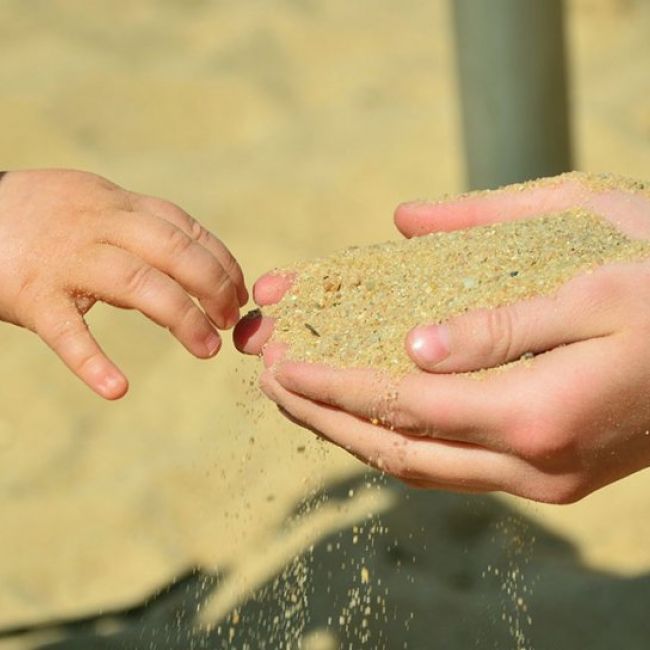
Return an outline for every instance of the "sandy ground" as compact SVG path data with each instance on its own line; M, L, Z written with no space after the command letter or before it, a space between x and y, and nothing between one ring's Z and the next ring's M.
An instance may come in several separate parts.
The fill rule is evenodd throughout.
M473 498L411 491L369 474L355 461L286 423L254 391L257 360L241 360L229 345L215 361L197 362L139 315L97 307L88 318L99 339L129 375L133 386L127 399L110 405L89 394L33 335L8 326L0 328L4 385L0 398L0 648L273 648L302 646L314 650L342 647L397 648L539 647L646 648L650 639L650 499L650 474L643 472L568 508L544 507L502 497ZM429 0L398 5L388 0L260 1L4 0L0 6L0 168L56 166L91 169L137 191L172 198L227 241L251 280L269 268L350 245L392 238L391 211L398 201L462 190L453 64L446 3ZM647 178L650 168L650 5L642 0L575 0L570 3L571 64L578 168Z

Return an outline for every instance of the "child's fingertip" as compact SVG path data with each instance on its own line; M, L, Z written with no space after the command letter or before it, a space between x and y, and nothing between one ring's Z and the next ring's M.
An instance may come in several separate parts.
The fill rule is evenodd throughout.
M212 357L216 355L220 349L222 344L222 339L216 331L211 331L206 337L204 343L205 345L206 355L208 358Z
M249 292L246 286L242 284L242 287L238 291L238 299L239 307L244 307L248 302L250 298Z
M230 329L236 325L239 321L241 316L239 306L235 305L228 310L225 320L225 329Z
M115 400L124 396L128 389L128 380L118 371L113 369L105 373L99 382L95 385L95 389L103 398L110 400Z

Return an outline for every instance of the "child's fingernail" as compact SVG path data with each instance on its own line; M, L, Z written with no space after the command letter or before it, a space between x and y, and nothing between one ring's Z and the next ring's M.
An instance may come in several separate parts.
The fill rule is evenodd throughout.
M228 312L226 318L226 328L232 327L238 323L240 319L240 311L238 307L234 305Z
M212 356L217 353L221 346L222 341L220 336L216 332L212 332L205 338L205 344L208 356Z
M450 355L450 339L448 327L432 325L414 328L410 333L407 340L407 345L412 358L421 366L425 368L433 367Z
M114 371L110 371L105 374L100 383L99 386L101 392L104 396L111 397L119 393L123 390L125 382L124 377L120 374Z

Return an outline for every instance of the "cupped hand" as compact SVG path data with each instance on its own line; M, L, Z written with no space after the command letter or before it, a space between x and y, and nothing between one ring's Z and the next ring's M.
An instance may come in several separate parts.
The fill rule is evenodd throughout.
M268 345L267 364L277 362L262 374L262 387L288 417L350 451L359 458L416 486L464 491L504 491L536 500L558 503L573 502L596 489L650 465L650 261L607 265L569 281L552 297L539 297L497 309L474 311L439 325L421 325L408 335L405 348L420 369L397 381L368 370L340 370L283 360L283 350ZM582 206L603 216L632 238L650 238L650 201L647 194L593 187L576 174L526 190L514 188L432 204L405 204L397 208L395 221L406 237L493 223ZM246 325L252 336L237 341L245 351L257 352L272 332L272 321L253 320ZM290 280L266 276L256 284L255 298L272 302L280 298ZM530 353L538 355L531 360L477 378L455 373L496 367Z
M231 328L239 319L239 309L248 299L241 269L224 244L180 208L164 200L135 194L93 174L75 171L49 170L7 172L0 181L0 319L34 330L87 385L107 400L121 397L128 388L127 379L102 350L84 323L84 315L98 300L120 307L138 310L158 324L166 328L196 357L207 358L217 353L222 343L216 328Z

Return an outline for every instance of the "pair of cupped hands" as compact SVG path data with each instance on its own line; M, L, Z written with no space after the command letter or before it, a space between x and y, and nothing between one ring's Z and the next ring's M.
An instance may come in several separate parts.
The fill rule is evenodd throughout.
M422 324L409 333L404 346L418 368L398 381L366 369L343 370L290 361L290 352L271 340L273 321L262 316L240 319L240 310L249 300L241 268L223 243L183 210L167 201L130 192L104 179L85 172L50 170L6 172L0 183L0 319L34 330L71 370L101 396L113 400L127 393L127 378L105 354L86 326L84 315L98 301L137 310L171 332L194 356L212 358L221 348L220 330L234 328L235 345L244 353L263 355L265 367L261 377L261 388L290 420L342 447L360 459L415 486L469 492L503 491L544 502L567 503L650 465L650 261L609 264L570 280L552 296L538 297L496 309L472 311L440 325ZM510 188L435 202L402 203L395 212L396 227L407 237L478 226L581 207L601 215L630 237L650 240L650 200L646 194L618 189L595 189L578 174L523 190ZM255 282L254 300L262 307L279 301L292 283L291 276L267 274ZM497 367L526 353L537 354L531 363L516 365L478 380L465 372ZM389 413L378 422L375 415L388 390L394 396Z

